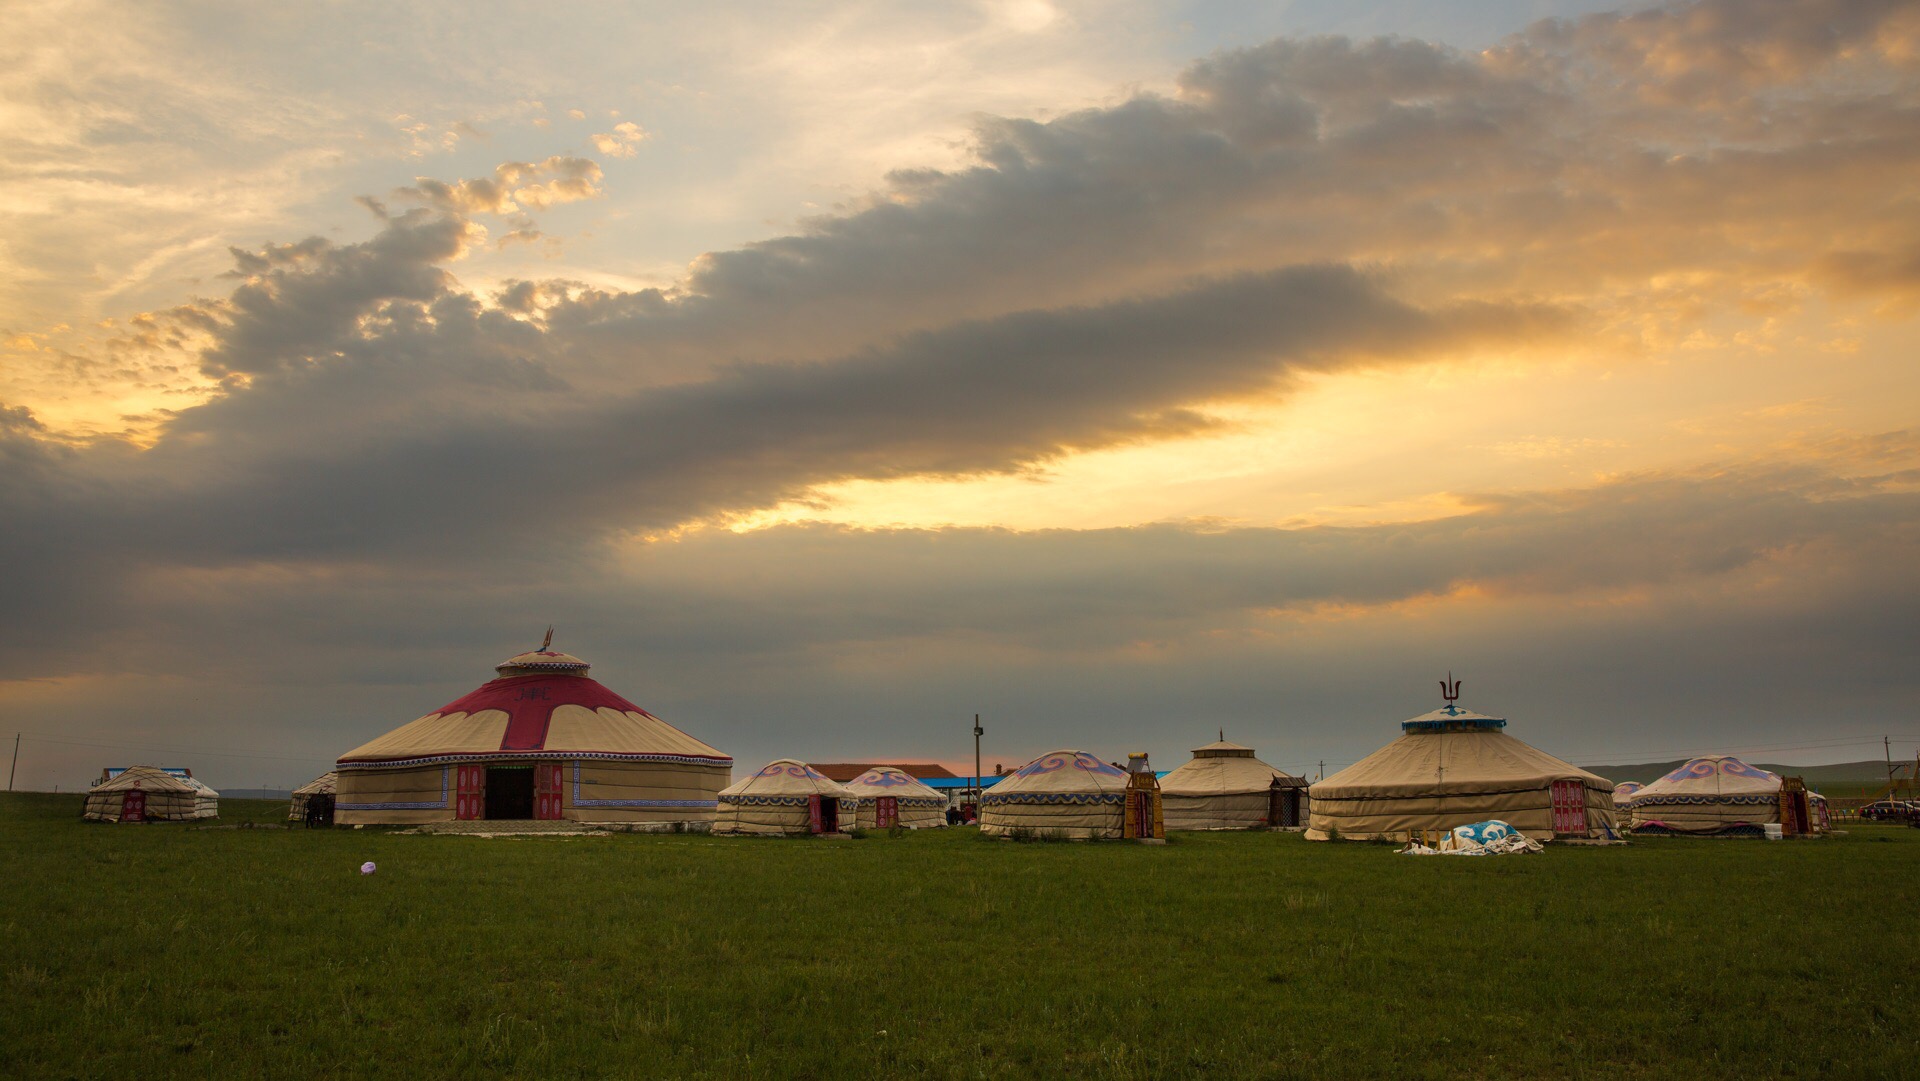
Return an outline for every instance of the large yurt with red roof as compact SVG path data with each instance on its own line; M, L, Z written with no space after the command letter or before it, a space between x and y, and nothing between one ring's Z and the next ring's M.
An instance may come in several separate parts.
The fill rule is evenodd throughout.
M718 794L731 780L732 758L656 717L588 676L588 662L544 647L496 665L497 678L466 695L346 753L337 762L335 821L342 824L418 824L471 819L538 819L606 823L654 824L664 828L708 828L713 822Z

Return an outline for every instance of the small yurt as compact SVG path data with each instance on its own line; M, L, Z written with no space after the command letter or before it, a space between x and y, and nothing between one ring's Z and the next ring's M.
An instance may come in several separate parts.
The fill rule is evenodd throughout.
M1192 759L1159 779L1166 830L1220 830L1303 826L1306 779L1288 774L1257 759L1254 749L1223 740L1191 750Z
M1645 786L1638 782L1629 781L1616 784L1613 791L1613 802L1617 815L1625 815L1633 795Z
M719 834L793 835L838 833L853 825L857 797L849 788L829 779L804 762L782 758L719 793L713 832Z
M540 650L516 655L496 666L497 677L464 696L348 752L337 761L335 818L339 824L430 823L463 820L555 820L703 829L713 821L717 795L731 781L731 757L658 718L589 677L588 662L547 648L548 642Z
M981 796L980 825L983 835L1006 836L1022 830L1077 839L1122 837L1128 773L1084 751L1061 750L1043 755L997 782Z
M855 817L849 824L865 828L889 828L896 825L914 829L946 826L947 797L895 767L877 765L844 784L856 798Z
M1388 745L1310 787L1309 839L1409 840L1415 831L1444 831L1465 824L1498 818L1537 842L1559 837L1590 837L1616 826L1611 783L1503 732L1508 721L1457 707L1458 682L1448 691L1447 706L1402 723L1403 734Z
M89 789L82 816L89 820L115 822L180 821L216 817L218 793L184 775L149 766L134 766L106 771L108 775Z
M315 796L336 796L337 771L331 771L291 791L289 821L305 821L311 799Z
M1783 831L1790 834L1813 834L1825 831L1820 806L1825 802L1796 782L1787 783L1778 775L1751 765L1733 756L1696 757L1635 793L1630 803L1631 827L1636 833L1714 836L1763 836L1769 823L1790 827Z

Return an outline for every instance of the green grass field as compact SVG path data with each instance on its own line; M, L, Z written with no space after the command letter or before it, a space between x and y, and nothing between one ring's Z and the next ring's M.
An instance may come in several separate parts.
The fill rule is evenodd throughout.
M1601 1078L1906 1077L1919 1073L1920 830L1876 826L1813 842L1665 840L1492 859L1404 858L1386 846L1312 844L1287 834L1178 835L1170 845L996 843L959 830L840 842L631 835L529 839L84 824L77 796L0 795L5 881L0 918L0 1077L1004 1077ZM222 821L277 821L285 805L226 802Z

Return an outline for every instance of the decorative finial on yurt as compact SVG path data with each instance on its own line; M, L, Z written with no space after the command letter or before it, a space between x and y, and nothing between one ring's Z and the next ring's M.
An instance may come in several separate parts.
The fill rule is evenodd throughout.
M540 648L540 652L547 652L550 648L554 632L554 627L551 623L546 631L545 637Z
M1450 704L1456 702L1460 695L1460 681L1453 678L1450 670L1447 679L1440 682L1444 700Z

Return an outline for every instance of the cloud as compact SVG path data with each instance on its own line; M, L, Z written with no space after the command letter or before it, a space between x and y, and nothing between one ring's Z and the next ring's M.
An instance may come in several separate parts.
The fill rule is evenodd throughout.
M630 158L635 156L637 145L648 137L648 133L632 122L620 122L611 133L597 133L590 136L590 140L599 152L613 157Z
M418 178L414 187L399 189L400 194L416 197L443 211L458 215L509 215L524 210L540 210L555 205L598 197L601 193L597 186L603 175L598 163L588 159L554 155L538 163L508 162L496 167L492 176L461 180L450 184L426 177Z
M1860 295L1907 297L1920 228L1904 179L1919 162L1913 19L1896 5L1703 4L1539 26L1481 55L1411 41L1283 40L1194 63L1171 92L1049 118L979 117L966 167L899 171L879 190L776 238L702 256L674 286L626 291L523 277L468 287L450 269L487 239L486 217L532 240L531 212L600 195L601 167L579 156L506 163L480 178L415 181L364 241L317 238L234 249L232 289L147 316L116 348L190 360L220 388L207 403L170 412L145 446L107 439L73 445L18 408L0 414L0 517L33 526L0 534L0 561L35 573L0 599L4 674L272 670L291 680L428 680L393 663L391 644L437 673L464 671L510 619L542 624L562 608L623 648L672 654L715 681L757 659L816 694L898 708L905 672L934 689L995 679L994 662L1013 659L1028 705L1091 722L1066 699L1152 691L1144 671L1198 694L1227 661L1271 659L1270 635L1356 680L1371 666L1470 640L1487 656L1583 642L1664 673L1659 647L1703 663L1702 683L1727 688L1747 661L1703 634L1776 658L1791 638L1874 689L1855 705L1876 709L1912 677L1892 655L1913 642L1914 499L1908 435L1810 449L1815 465L1655 471L1595 485L1481 493L1465 516L1363 528L1243 529L1177 523L1088 532L770 530L738 537L699 527L847 480L1018 473L1091 449L1179 439L1222 425L1225 406L1282 401L1301 381L1487 354L1529 359L1602 343L1622 355L1722 317L1749 325ZM1563 435L1461 434L1511 456L1555 454ZM629 122L592 137L601 155L632 156L646 133Z

